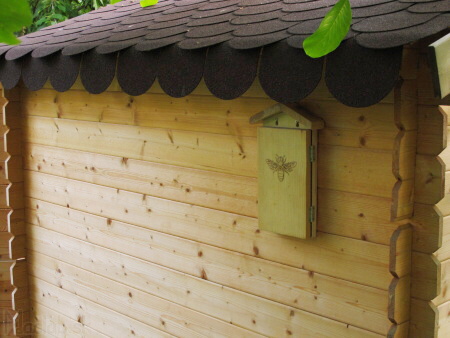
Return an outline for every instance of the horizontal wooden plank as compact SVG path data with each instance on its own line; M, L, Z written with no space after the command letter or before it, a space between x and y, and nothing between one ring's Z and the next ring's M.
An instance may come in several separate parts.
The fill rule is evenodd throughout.
M434 299L441 291L441 276L442 272L440 263L433 254L425 254L416 252L412 252L412 276L411 295L413 298L430 301Z
M416 157L417 133L416 131L400 131L397 136L394 148L393 157L393 172L398 180L404 180L413 179L415 174L414 170Z
M351 193L326 189L318 189L318 229L323 232L359 239L366 241L390 245L390 240L393 233L400 225L405 224L405 221L395 222L391 222L391 211L392 199Z
M29 184L27 192L30 197L113 219L159 231L185 238L298 267L336 277L387 290L392 277L389 271L389 247L386 246L328 234L321 234L313 241L304 241L259 230L256 219L161 199L143 195L62 178L36 172L27 172ZM400 277L405 272L398 272ZM111 209L111 205L118 206Z
M12 212L12 210L8 208L9 209L0 209L0 232L11 232L10 229L10 215Z
M438 155L447 147L447 115L441 111L435 106L418 106L418 132L417 153L424 155Z
M15 264L12 271L13 281L14 285L19 288L23 288L27 286L28 286L28 282L27 277L28 276L27 269L27 261L25 260L17 260Z
M340 147L320 146L318 152L318 187L324 188L382 197L391 197L393 188L397 180L392 173L392 152L369 150L345 147Z
M22 337L33 337L34 332L35 332L30 308L28 308L28 310L24 312L20 312L17 318L16 325L16 332L17 336Z
M445 194L450 194L450 171L446 171L445 176ZM450 167L450 166L446 166L446 167Z
M10 130L6 136L6 149L5 149L8 153L9 155L13 156L22 154L22 130L20 129L13 129L15 130Z
M12 269L14 265L14 261L11 261L3 260L1 261L0 262L0 283L4 283L5 282L11 283L11 279Z
M439 157L432 155L417 155L416 158L415 185L415 195L414 199L416 203L430 204L432 205L437 203L445 196L445 164Z
M253 331L257 329L260 334L278 336L288 330L294 335L321 333L327 321L326 330L349 337L356 336L365 331L315 315L234 290L205 280L192 277L138 259L96 246L47 230L31 226L29 234L33 238L31 251L33 250L106 277L119 281L128 285L171 301Z
M0 208L3 209L8 209L9 207L9 192L10 184L4 184L0 185Z
M179 271L265 298L376 332L385 333L389 330L391 323L388 319L386 310L389 297L386 291L367 287L303 270L297 269L248 256L167 235L119 222L95 216L36 200L30 200L28 215L28 222L73 237ZM397 303L393 302L389 308L396 309L401 307L398 303L401 299L396 299ZM401 286L388 291L399 293ZM395 314L396 319L403 314Z
M28 142L92 152L97 152L103 154L148 161L247 176L256 177L256 149L257 143L255 138L242 137L238 139L231 136L168 130L80 121L55 119L39 117L29 117L26 122L28 126L24 132ZM392 174L392 151L386 151L322 145L319 149L319 187L385 197L390 197L396 180ZM408 172L400 172L401 176L407 178ZM356 157L360 161L353 161ZM368 181L374 184L368 185Z
M24 209L17 209L13 211L12 212L9 217L9 230L12 234L16 236L23 235L27 232L26 231L24 223ZM0 209L0 215L1 213L2 209L1 211Z
M32 278L38 278L57 286L78 296L97 303L102 306L144 323L158 328L179 337L197 336L214 337L223 337L227 336L240 337L260 337L257 334L187 308L149 294L76 267L34 252L31 258L32 264L30 272Z
M19 236L14 236L14 237L10 244L11 258L12 259L24 259L26 256L26 241L27 243L26 235L17 235Z
M398 81L395 86L393 91L394 95L394 101L395 119L398 130L401 134L404 131L413 130L417 130L417 81L415 80L403 80L402 82Z
M153 196L240 214L250 216L257 216L257 178L252 178L198 170L124 158L38 145L34 144L27 144L25 155L25 168L65 177Z
M389 338L397 338L395 337L401 338L408 337L409 331L410 322L409 321L401 324L393 324L390 331L387 336Z
M14 155L16 156L11 156L6 163L7 169L7 176L8 181L14 184L15 183L23 182L23 159L22 155Z
M9 187L8 206L14 209L23 209L24 207L24 184L23 182L19 182L17 183L11 184L10 189Z
M11 256L11 243L14 236L10 233L6 232L0 232L0 260L8 260L12 259Z
M225 101L212 97L193 95L183 98L171 98L166 95L149 93L138 97L132 97L120 92L106 92L99 95L93 95L83 91L70 91L62 93L47 89L34 92L25 91L23 101L23 113L28 116L41 116L58 118L133 125L158 128L193 131L256 137L257 125L251 125L248 118L272 105L276 102L266 98L241 97L235 100ZM320 143L368 148L392 149L397 131L394 121L394 110L392 104L380 104L365 108L353 108L334 101L314 101L309 99L302 102L302 105L324 120L328 127L321 132Z
M169 164L247 176L256 177L256 138L231 136L205 133L191 132L111 124L37 117L30 117L25 121L24 136L28 142L86 151L98 152L103 154L145 160L153 162Z
M99 95L93 95L84 91L69 91L62 93L46 89L34 92L24 92L23 115L28 116L42 116L58 118L142 126L145 127L202 132L231 135L248 136L256 137L256 130L258 126L250 124L249 120L251 116L275 104L273 100L266 98L241 97L234 100L221 100L212 96L199 96L193 95L183 98L174 98L161 94L147 94L136 97L132 97L122 92L106 92Z
M37 302L33 303L33 311L35 318L35 325L37 330L42 331L42 337L52 336L53 337L75 337L96 338L96 337L105 338L109 336L107 336L97 331L91 329L81 323L66 316L48 307ZM39 335L35 336L39 338Z
M414 299L414 297L411 301L411 324L408 337L414 338L435 337L437 336L438 320L438 313L436 308L431 302L422 300Z
M442 236L442 245L439 249L435 254L437 259L442 262L443 261L450 259L450 216L445 216L447 217L443 217Z
M450 194L446 194L442 200L436 205L440 212L443 216L449 216L450 214Z
M412 224L414 229L413 236L413 249L416 251L426 253L433 253L439 249L442 245L442 238L443 230L442 215L439 209L433 205L416 203L414 206L414 215L412 220Z
M112 311L93 302L88 301L41 280L34 278L30 280L34 290L31 296L34 301L55 310L60 313L64 313L68 317L108 336L116 336L127 337L131 336L144 337L171 337L173 336L160 330L125 316L119 316L117 312Z
M25 168L41 172L153 196L254 217L257 216L257 179L178 167L130 159L32 144L27 144ZM318 189L318 227L319 231L345 236L388 245L392 234L401 223L397 222L390 222L391 199L349 193L325 189Z
M446 165L446 171L449 171L450 169L450 146L447 146L439 156ZM446 127L448 128L448 132L450 133L450 127Z
M394 323L398 325L409 321L410 317L410 290L411 280L410 275L399 279L394 278L391 285L391 290L389 291L390 297L389 315L389 319ZM392 325L388 332L388 336L392 329ZM398 336L399 332L396 333Z
M12 270L15 262L6 260L7 259L1 258L0 261L0 290L2 290L0 293L0 321L3 325L0 325L0 336L7 336L14 333L15 326L15 320L17 317L17 313L13 309L13 293L15 288L12 284Z
M8 167L7 162L8 164L8 159L4 160L0 160L0 184L5 185L3 184L7 184L10 182L8 178Z
M446 337L450 336L450 301L447 302L437 307L438 315L438 337Z
M447 115L447 122L450 127L450 105L440 105L439 108L443 114Z
M445 260L447 261L440 262L440 275L438 276L440 284L440 291L436 298L433 299L433 303L437 306L438 306L450 300L450 260Z

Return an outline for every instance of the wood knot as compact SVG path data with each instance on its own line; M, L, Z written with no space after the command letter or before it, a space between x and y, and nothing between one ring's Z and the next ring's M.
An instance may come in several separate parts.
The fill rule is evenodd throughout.
M201 274L201 278L205 280L208 280L206 272L204 269L202 269Z

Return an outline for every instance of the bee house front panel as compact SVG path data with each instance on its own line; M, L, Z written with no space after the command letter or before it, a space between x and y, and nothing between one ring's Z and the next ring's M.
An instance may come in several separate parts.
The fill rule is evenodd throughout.
M259 172L259 225L261 229L301 238L310 238L312 231L313 212L311 202L312 186L311 159L312 131L280 128L258 128L259 150L258 162Z

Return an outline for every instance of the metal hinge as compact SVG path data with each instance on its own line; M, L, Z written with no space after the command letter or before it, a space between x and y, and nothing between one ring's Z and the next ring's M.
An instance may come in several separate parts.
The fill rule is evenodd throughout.
M315 162L316 160L316 147L312 145L310 147L310 162Z
M312 224L315 220L315 208L314 206L310 206L310 221Z

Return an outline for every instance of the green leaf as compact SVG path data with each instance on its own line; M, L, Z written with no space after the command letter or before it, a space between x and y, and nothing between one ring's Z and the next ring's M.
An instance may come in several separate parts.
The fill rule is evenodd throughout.
M114 4L119 2L122 0L111 0L110 3L110 4Z
M141 0L140 3L142 7L145 7L152 6L158 3L158 0Z
M15 37L14 33L20 31L23 27L31 25L32 21L32 15L27 0L0 0L0 42L11 44L17 44L21 42Z
M339 0L327 14L316 31L303 42L303 47L307 55L313 58L319 58L335 50L340 44L347 34L350 28L352 17L351 7L349 1L350 0Z

